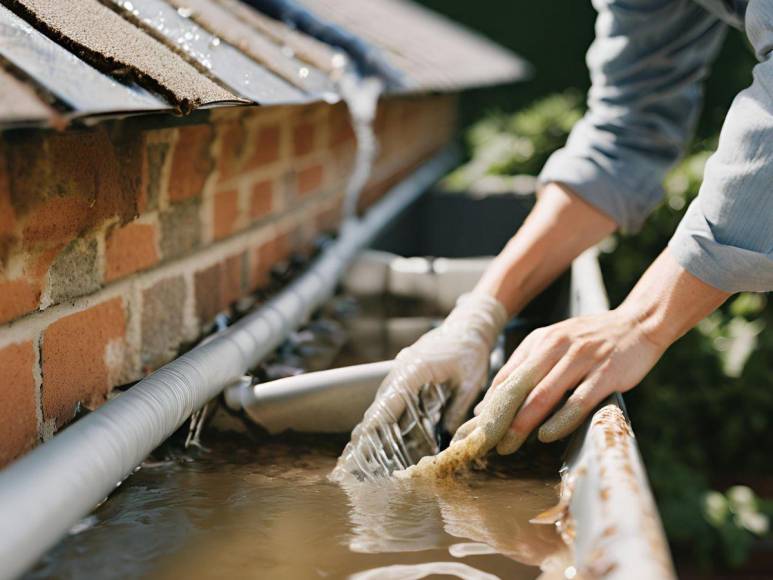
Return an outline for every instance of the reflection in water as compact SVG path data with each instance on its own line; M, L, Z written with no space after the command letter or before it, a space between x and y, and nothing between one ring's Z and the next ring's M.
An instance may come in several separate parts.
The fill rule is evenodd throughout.
M208 451L196 449L184 454L169 446L164 457L149 460L89 517L85 519L27 575L31 578L145 578L194 580L212 578L309 578L406 579L438 575L462 578L535 578L543 567L564 577L565 549L553 526L533 526L527 521L556 503L557 458L543 447L537 449L546 456L520 452L514 456L491 459L485 471L475 471L458 480L435 482L415 480L333 483L327 478L349 437L320 436L252 437L209 431L203 438ZM413 342L431 326L432 319L355 315L346 321L350 341L333 366L392 358L403 345ZM308 368L312 352L322 366L330 365L331 340L324 343L302 343L305 357L298 357L298 366ZM277 362L289 365L287 355Z
M462 578L533 578L539 574L538 565L563 549L553 528L529 525L527 520L556 502L555 479L535 479L533 468L524 480L524 467L501 462L464 479L440 486L401 481L350 485L343 489L327 479L346 438L307 436L247 442L244 437L209 436L210 453L150 464L126 481L77 534L73 533L45 556L29 577L166 578L342 578L421 578L433 573Z

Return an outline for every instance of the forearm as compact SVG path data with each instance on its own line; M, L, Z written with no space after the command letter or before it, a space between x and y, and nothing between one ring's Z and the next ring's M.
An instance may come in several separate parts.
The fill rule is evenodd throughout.
M665 249L647 270L625 300L617 310L637 321L643 334L664 350L722 304L731 294L707 284L686 270L676 262L669 249Z
M539 192L537 202L523 225L493 262L479 282L475 291L488 294L500 301L511 316L519 311L571 264L572 260L586 249L596 244L616 229L615 221L583 200L568 189L555 183L549 183Z

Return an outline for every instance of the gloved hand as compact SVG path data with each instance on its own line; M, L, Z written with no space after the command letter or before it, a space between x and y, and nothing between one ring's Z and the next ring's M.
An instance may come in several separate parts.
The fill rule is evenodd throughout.
M424 384L444 384L452 389L452 401L444 417L444 425L452 434L464 419L468 410L487 380L490 353L507 319L506 310L498 300L486 294L470 293L459 298L456 306L441 325L421 337L417 342L401 351L396 358L396 365L380 386L374 401L366 412L362 421L353 431L351 441L339 460L339 468L346 469L345 462L354 460L353 453L358 445L369 445L374 436L379 437L387 425L395 425L406 410L407 402L415 398Z
M600 402L616 390L623 392L637 385L657 361L673 339L648 330L636 302L637 307L624 305L613 311L569 319L533 332L522 342L498 374L483 400L476 409L476 416L458 429L450 446L439 454L425 457L416 465L402 472L397 472L397 476L444 477L480 458L495 447L498 453L504 455L514 453L560 403L566 392L572 391L566 402L539 428L539 440L547 443L563 438L575 430Z

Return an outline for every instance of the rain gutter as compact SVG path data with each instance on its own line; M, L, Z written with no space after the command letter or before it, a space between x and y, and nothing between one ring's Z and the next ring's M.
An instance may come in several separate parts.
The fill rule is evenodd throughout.
M231 385L273 351L332 294L339 280L360 251L388 224L458 162L458 151L450 148L441 152L392 189L361 219L353 219L343 224L339 238L328 245L303 274L270 301L222 332L154 372L127 391L78 421L0 472L0 579L14 578L26 570L136 469L148 454L178 429L191 414Z
M562 470L561 509L557 524L573 550L576 578L630 579L635 578L658 580L676 578L668 546L632 428L620 393L615 393L604 402L572 439L566 461ZM595 249L590 249L573 262L570 316L597 314L608 310L609 306Z

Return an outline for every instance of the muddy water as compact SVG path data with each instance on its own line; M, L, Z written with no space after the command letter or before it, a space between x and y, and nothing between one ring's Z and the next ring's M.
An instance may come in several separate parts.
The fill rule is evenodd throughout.
M556 502L555 481L545 476L552 468L508 462L501 462L445 487L420 487L394 482L376 486L359 484L347 490L326 480L346 439L312 436L246 441L243 435L205 439L211 450L196 457L181 454L165 462L149 463L124 483L106 503L77 527L69 537L47 555L30 577L90 578L343 578L418 578L431 571L449 577L478 578L534 578L539 574L538 566L562 547L552 528L530 525L527 520Z
M118 488L111 498L81 523L28 574L32 578L156 578L160 579L253 578L303 579L308 578L402 579L436 577L525 579L540 576L540 566L563 577L566 560L565 548L552 527L529 524L528 520L556 503L558 457L543 446L533 446L527 452L491 460L486 468L442 485L416 481L386 481L378 483L354 483L343 487L327 479L349 436L290 435L272 438L261 434L216 430L225 426L222 417L205 431L202 443L209 449L182 451L178 442L169 443ZM400 347L411 343L431 326L431 319L372 318L359 311L345 323L350 340L334 364L349 364L392 357ZM305 368L315 356L323 363L325 349L310 342L302 347Z

